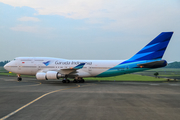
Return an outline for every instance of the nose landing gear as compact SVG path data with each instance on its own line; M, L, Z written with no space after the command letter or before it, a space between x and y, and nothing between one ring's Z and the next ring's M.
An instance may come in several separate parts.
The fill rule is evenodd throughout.
M22 81L22 79L20 75L21 74L16 75L18 76L17 81L20 81L18 82Z

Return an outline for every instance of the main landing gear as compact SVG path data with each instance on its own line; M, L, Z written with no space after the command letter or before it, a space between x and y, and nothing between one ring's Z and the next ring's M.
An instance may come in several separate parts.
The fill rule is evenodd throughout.
M74 79L74 81L72 82L77 83L84 83L86 81L82 78L77 78L79 79Z
M18 76L17 81L20 81L18 82L22 81L22 79L20 75L21 74L16 75Z
M72 81L75 83L84 83L86 81L82 78L76 78ZM62 81L62 83L70 83L70 80L66 78L65 77Z
M70 80L66 78L62 80L62 83L70 83Z

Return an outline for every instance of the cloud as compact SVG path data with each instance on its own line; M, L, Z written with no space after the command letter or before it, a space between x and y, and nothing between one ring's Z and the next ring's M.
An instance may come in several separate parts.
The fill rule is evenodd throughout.
M17 7L27 6L33 8L38 11L38 14L43 15L59 15L64 16L68 18L79 19L88 18L92 16L98 12L98 11L100 12L102 8L102 6L104 2L104 0L90 0L92 1L86 0L65 0L67 1L61 0L55 0L51 1L47 0L19 0L18 2L13 0L0 0L0 2L2 2L6 4L8 4L12 6Z
M168 30L170 28L174 27L178 27L177 25L180 20L179 13L180 15L180 3L176 0L170 0L172 1L166 0L153 1L135 0L80 0L55 0L51 1L47 0L19 0L18 2L13 0L0 0L0 2L11 5L11 6L18 7L27 6L33 8L37 11L36 15L58 15L73 19L83 19L86 23L93 24L103 24L102 26L98 26L106 30L114 30L127 31L132 30L131 32L137 29L142 29L146 28L146 30L150 30L158 28L161 28L156 31L158 31L164 28ZM32 18L28 17L24 17L17 20L25 21L28 20L34 21L38 21L39 19Z
M26 17L22 17L17 20L22 21L31 21L37 22L41 21L37 18L33 17L28 17L24 16Z

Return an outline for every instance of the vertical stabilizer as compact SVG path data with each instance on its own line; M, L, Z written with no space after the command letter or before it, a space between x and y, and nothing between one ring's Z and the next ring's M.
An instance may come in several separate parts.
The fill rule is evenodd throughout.
M162 59L162 58L167 47L172 36L173 32L163 32L160 34L154 39L143 48L137 53L132 57L125 62L128 62L136 61L147 60L158 60Z

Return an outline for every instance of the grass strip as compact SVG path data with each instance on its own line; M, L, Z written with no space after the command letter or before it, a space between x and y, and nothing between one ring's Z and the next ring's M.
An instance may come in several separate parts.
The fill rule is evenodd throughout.
M157 78L149 76L145 76L134 74L125 74L127 75L123 75L111 77L96 78L92 77L86 78L83 79L87 80L91 80L104 81L168 81L166 79L162 78Z
M162 78L157 78L149 76L145 76L134 74L125 74L127 75L123 75L111 77L104 77L98 78L100 77L94 78L96 77L83 78L86 80L102 81L166 81L166 79ZM11 76L17 76L16 74L12 73L0 73L0 75ZM33 77L35 76L22 75L22 77Z

